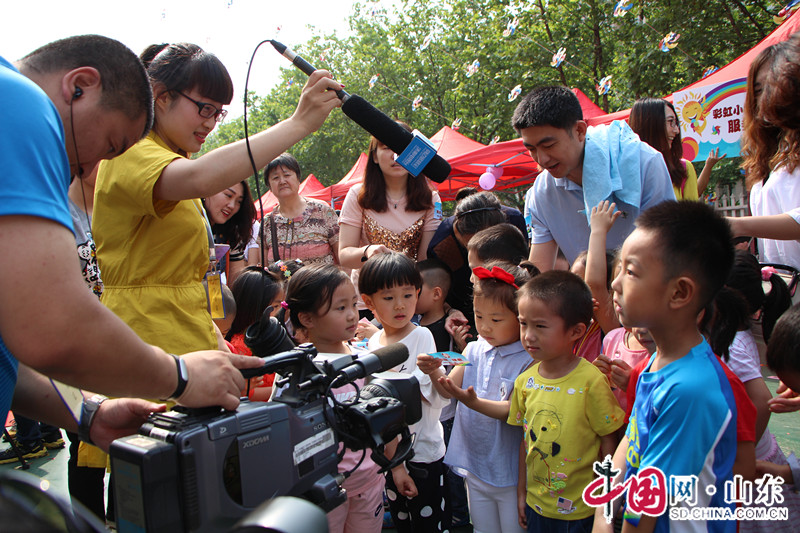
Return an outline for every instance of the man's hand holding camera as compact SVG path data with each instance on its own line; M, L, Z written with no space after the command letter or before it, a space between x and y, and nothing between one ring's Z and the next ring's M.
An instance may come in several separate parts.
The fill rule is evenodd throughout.
M262 366L263 362L260 358L240 355L211 350L188 353L181 357L187 372L185 389L179 393L178 397L172 399L187 407L203 407L213 405L218 405L228 410L235 410L239 404L240 393L246 386L246 380L238 369L255 368ZM175 383L180 380L176 378Z
M113 440L136 433L141 425L145 422L150 414L156 412L163 412L167 409L165 404L158 404L140 399L126 398L101 400L97 399L100 403L88 429L91 442L105 451L108 451L110 445Z

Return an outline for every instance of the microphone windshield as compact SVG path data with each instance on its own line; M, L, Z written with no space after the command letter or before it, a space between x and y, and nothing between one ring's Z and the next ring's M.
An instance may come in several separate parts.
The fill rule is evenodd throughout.
M405 362L409 357L409 352L407 347L401 343L394 343L373 351L372 354L378 358L381 364L381 371L387 371Z
M357 95L349 95L342 104L342 112L398 155L401 154L413 139L413 135L361 97ZM446 180L451 170L450 164L437 153L423 170L423 174L439 184Z
M432 180L437 183L441 183L445 181L451 172L451 166L446 160L437 154L430 161L423 170L423 174Z

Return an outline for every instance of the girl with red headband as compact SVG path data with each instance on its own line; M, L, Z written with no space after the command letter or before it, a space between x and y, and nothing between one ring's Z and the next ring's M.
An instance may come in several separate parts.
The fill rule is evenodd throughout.
M418 356L418 367L430 377L442 396L450 397L451 388L444 387L437 379L447 380L469 398L479 398L496 401L507 401L512 393L514 381L533 362L520 341L520 329L517 315L516 292L529 279L536 267L515 266L509 263L491 263L485 267L473 268L475 322L479 337L464 349L463 357L469 361L469 366L455 366L446 379L439 360L427 355ZM519 446L522 439L522 429L474 411L461 402L457 407L451 438L444 462L466 479L470 515L475 531L490 531L504 533L524 531L517 522L517 490L519 455ZM452 395L461 401L465 399Z

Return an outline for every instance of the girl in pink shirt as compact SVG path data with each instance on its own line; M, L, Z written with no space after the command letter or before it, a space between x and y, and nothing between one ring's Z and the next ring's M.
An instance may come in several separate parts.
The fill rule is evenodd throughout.
M354 337L358 320L357 299L355 288L346 274L333 265L310 265L299 270L290 278L285 301L294 330L302 329L319 353L353 353L347 341ZM379 467L370 459L368 450L356 451L346 449L337 469L348 477L342 485L348 494L346 502L328 513L329 532L334 533L379 533L383 524L383 502L384 476L378 473ZM347 385L332 390L338 401L344 401L355 395L355 387ZM363 378L353 383L357 386L363 386Z

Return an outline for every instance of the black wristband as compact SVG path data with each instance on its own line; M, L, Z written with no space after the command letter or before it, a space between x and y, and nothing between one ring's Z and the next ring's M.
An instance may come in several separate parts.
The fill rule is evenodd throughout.
M368 248L372 245L370 244L366 246L363 254L361 258L361 261L362 263L367 261L368 259L367 254Z
M174 358L177 368L177 385L175 390L169 398L176 401L184 392L188 383L188 373L185 361L180 357L173 354L168 354Z
M90 437L90 429L96 414L103 402L109 398L98 394L83 400L77 433L81 441L85 442L89 444L94 444Z

